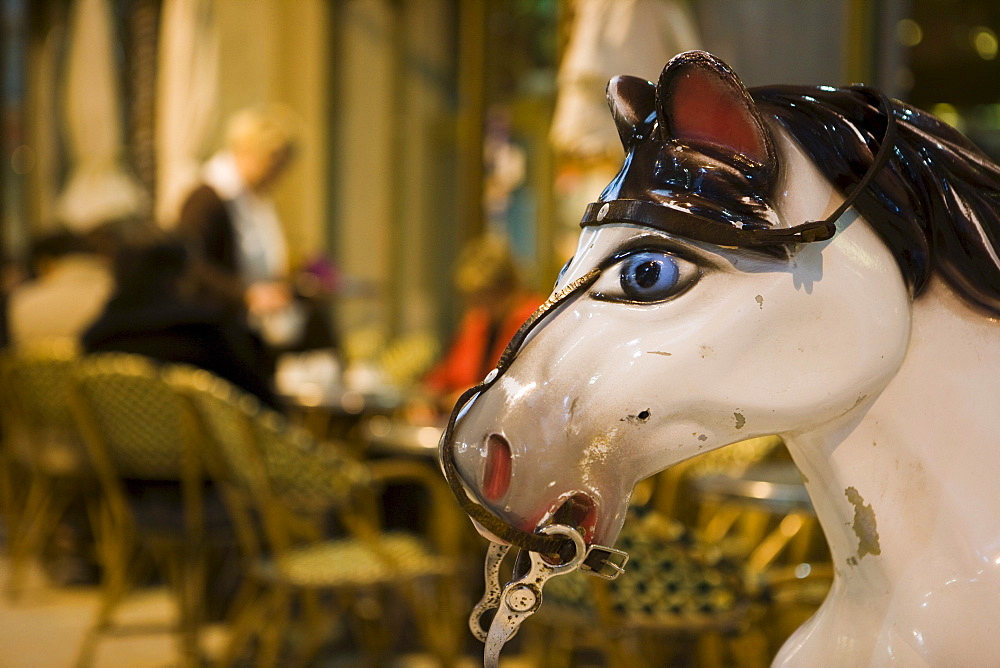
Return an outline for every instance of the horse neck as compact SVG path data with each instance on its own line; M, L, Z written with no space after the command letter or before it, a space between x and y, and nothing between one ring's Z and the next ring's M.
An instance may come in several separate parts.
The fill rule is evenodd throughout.
M810 432L785 434L788 447L804 477L839 573L858 572L864 577L848 578L867 588L903 576L915 562L927 567L955 568L956 562L995 552L1000 534L1000 495L996 494L995 469L1000 453L997 442L1000 431L1000 323L970 308L938 279L914 302L910 343L900 370L877 398L837 421Z

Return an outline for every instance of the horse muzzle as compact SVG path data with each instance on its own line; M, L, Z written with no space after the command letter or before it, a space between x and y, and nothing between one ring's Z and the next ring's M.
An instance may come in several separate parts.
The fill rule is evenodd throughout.
M537 432L527 443L528 432L536 432L538 426L521 424L505 429L490 420L483 422L483 414L496 415L493 411L468 410L459 421L450 443L442 445L442 449L450 447L455 469L467 495L501 521L524 533L535 534L544 526L559 524L575 528L589 545L596 541L601 513L600 495L572 479L572 473L580 469L577 465L545 465L545 438L539 438ZM495 523L488 523L471 514L480 532L494 542L512 542L494 529ZM489 403L491 398L481 394L474 400Z

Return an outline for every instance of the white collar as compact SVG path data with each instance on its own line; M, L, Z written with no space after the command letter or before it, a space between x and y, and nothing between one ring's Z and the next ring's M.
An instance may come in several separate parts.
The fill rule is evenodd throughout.
M250 192L237 168L235 158L231 152L224 150L215 154L203 167L203 177L205 182L214 189L222 200L232 200L245 193Z

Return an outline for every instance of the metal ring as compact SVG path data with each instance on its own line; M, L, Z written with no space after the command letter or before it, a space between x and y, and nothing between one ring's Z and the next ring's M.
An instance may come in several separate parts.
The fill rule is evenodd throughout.
M547 565L555 571L570 570L578 568L587 556L587 547L581 534L574 528L566 525L558 524L550 524L539 529L539 532L546 535L550 535L554 534L563 536L571 540L575 549L575 555L569 560L560 564L552 564L546 561Z

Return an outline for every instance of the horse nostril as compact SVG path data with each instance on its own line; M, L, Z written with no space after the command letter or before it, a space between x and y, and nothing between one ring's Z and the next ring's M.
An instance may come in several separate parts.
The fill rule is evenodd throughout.
M488 501L497 501L505 495L510 485L512 462L511 447L505 438L497 434L491 434L488 438L486 444L487 453L483 484L483 493Z

